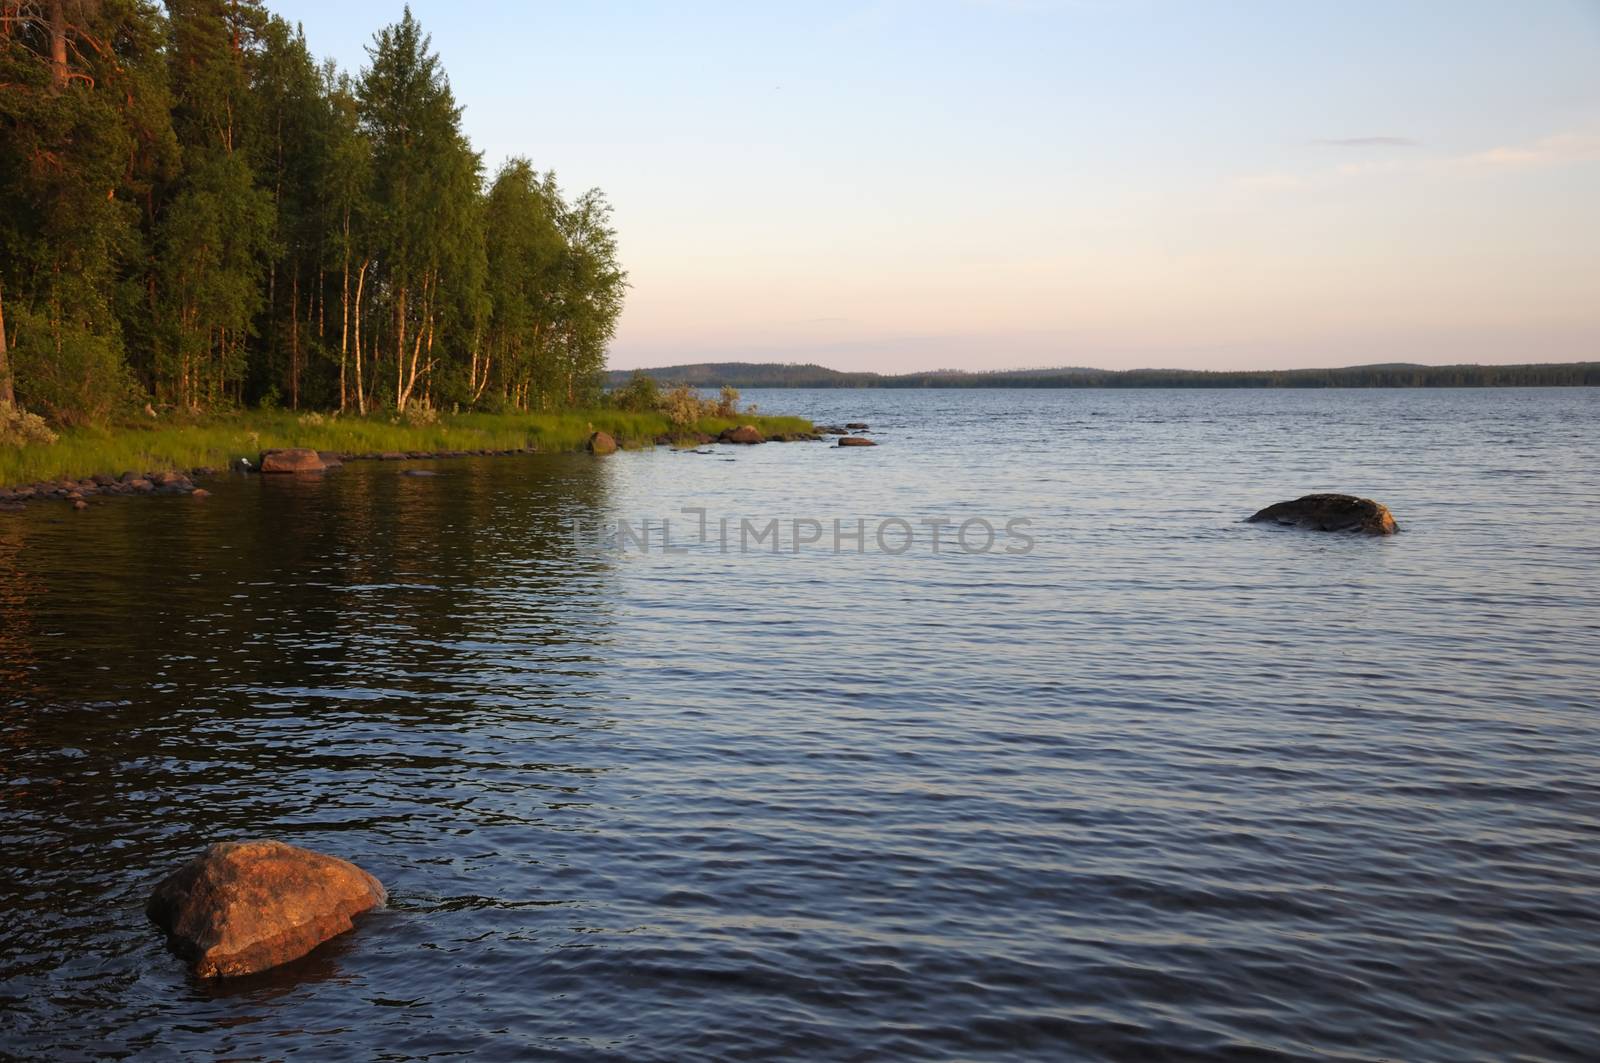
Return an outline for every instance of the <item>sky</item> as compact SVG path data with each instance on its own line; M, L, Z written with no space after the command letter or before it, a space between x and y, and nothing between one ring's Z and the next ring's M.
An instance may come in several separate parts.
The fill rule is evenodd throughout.
M1600 359L1600 0L1217 0L865 0L861 2L624 3L413 0L412 11L432 37L490 175L508 157L523 154L574 192L597 185L609 196L631 287L609 361L613 369L726 360L801 362L886 372L1055 366L1228 368ZM270 9L303 26L312 52L358 71L373 32L400 16L398 1L266 0Z

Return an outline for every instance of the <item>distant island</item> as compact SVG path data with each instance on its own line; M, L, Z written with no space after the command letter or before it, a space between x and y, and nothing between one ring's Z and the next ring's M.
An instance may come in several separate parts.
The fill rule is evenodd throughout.
M637 370L609 370L608 386L620 387L635 375L648 376L662 383L702 387L771 388L1247 388L1600 386L1600 362L1505 365L1466 364L1445 366L1393 363L1319 369L1212 371L1173 369L1110 370L1076 367L978 372L939 370L901 374L840 371L812 364L719 363L688 364Z

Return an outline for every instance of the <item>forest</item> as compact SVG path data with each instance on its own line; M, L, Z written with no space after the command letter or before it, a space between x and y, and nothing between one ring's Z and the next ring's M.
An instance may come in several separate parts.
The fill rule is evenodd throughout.
M1318 369L1210 371L1178 369L1107 370L1088 368L1056 368L976 372L940 370L890 375L864 371L840 371L813 364L780 364L724 362L672 366L633 371L611 370L608 382L620 388L634 375L644 374L658 381L683 382L697 387L776 388L1089 388L1294 388L1600 386L1600 362L1493 365L1465 364L1442 366L1398 363Z
M302 32L254 0L0 0L0 406L29 409L63 426L101 425L121 414L201 414L251 407L415 416L430 410L552 411L595 402L603 386L605 356L627 289L607 200L597 189L570 196L526 158L511 158L490 177L467 136L445 69L411 10L373 35L362 70L353 73L315 58Z

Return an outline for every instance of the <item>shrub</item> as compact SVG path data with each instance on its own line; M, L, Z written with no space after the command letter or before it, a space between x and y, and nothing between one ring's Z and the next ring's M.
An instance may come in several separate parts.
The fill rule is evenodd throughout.
M407 405L400 420L410 427L417 428L435 425L439 422L438 411L432 407L414 402Z
M0 446L19 447L33 445L51 445L57 441L57 435L49 429L44 419L9 403L0 402Z
M709 413L713 405L700 397L696 389L688 385L680 384L674 386L663 395L659 402L659 407L675 425L682 427L693 424Z
M618 409L633 412L651 412L656 410L661 398L657 382L651 377L636 371L626 385L613 391L610 396L612 404Z
M20 340L11 352L18 394L59 424L78 425L104 422L129 391L129 378L118 341L78 326L64 323L53 332L46 321L36 315L21 313Z
M730 385L725 385L720 389L719 398L716 405L716 415L723 417L736 417L738 413L738 403L740 396L738 390Z

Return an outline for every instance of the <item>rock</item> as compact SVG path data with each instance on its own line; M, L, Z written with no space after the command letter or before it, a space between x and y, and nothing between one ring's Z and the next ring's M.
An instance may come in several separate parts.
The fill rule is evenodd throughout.
M723 430L717 438L718 442L730 444L749 445L765 443L765 436L751 424Z
M386 903L386 891L376 878L347 861L273 840L215 843L158 884L146 906L147 915L167 933L169 947L191 963L194 974L203 978L252 974L301 957L323 942L352 929L352 916Z
M613 437L603 431L595 431L589 438L586 444L586 449L593 454L602 455L614 453L618 449L617 444Z
M846 428L853 431L866 430L870 428L869 423L859 422L850 422L845 425Z
M191 493L191 497L198 500L202 500L210 497L211 493L209 490L202 488L196 488Z
M141 478L138 473L130 471L126 471L118 477L118 482L125 484L130 484L135 480Z
M186 474L175 472L160 472L152 474L149 478L162 493L187 493L193 489L193 485Z
M154 485L150 480L142 478L136 478L127 485L131 490L142 493L146 493L154 491Z
M71 501L72 507L76 510L83 510L87 509L89 504L80 497Z
M843 436L838 439L837 445L842 447L877 446L875 441L858 436Z
M326 451L318 451L317 453L325 468L331 469L340 467L343 463L342 456L336 452Z
M1292 501L1280 502L1259 511L1247 519L1248 522L1271 521L1280 524L1321 531L1355 531L1375 535L1391 535L1399 530L1387 506L1369 499L1340 494L1311 494Z
M83 496L77 489L69 492L64 496L67 501L72 502L83 501Z
M217 475L217 470L208 466L201 466L193 468L190 472L191 478L207 478Z
M658 434L653 439L653 445L660 446L668 446L672 444L673 440L671 436L667 434Z
M405 460L406 456L404 453L391 451L383 452L378 455L378 460L389 461L394 461Z
M832 425L816 426L816 432L820 435L833 435L840 436L849 434L849 429L842 426Z
M317 473L323 471L327 468L316 451L308 448L288 448L264 451L261 457L259 471L264 474L284 474Z

